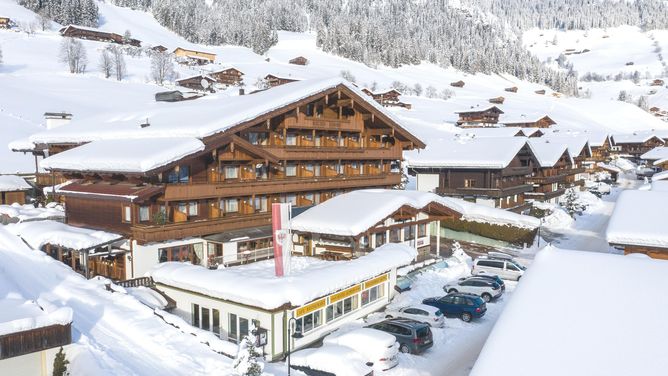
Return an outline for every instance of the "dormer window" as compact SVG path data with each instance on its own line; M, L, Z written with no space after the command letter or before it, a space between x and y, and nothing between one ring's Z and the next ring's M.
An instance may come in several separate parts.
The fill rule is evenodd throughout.
M189 166L177 166L167 174L167 183L189 183Z

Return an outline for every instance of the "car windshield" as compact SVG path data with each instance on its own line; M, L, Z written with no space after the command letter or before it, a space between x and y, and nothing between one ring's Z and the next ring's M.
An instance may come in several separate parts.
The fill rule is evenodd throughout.
M418 338L426 337L428 336L430 331L429 329L430 328L426 326L424 327L418 328L416 332Z
M439 310L438 309L435 313L436 316L441 316L444 314Z

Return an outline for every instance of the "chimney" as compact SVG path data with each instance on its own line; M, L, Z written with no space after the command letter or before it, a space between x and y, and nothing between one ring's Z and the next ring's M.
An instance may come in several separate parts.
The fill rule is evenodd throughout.
M245 95L245 89L243 88L239 88L239 94L240 96Z

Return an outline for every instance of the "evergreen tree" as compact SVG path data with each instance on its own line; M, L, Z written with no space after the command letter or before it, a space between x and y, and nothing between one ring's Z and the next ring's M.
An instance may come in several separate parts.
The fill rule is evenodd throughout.
M580 213L586 209L586 205L584 205L580 202L577 194L573 188L569 188L564 195L560 200L561 205L567 212L571 217L575 218L576 214Z
M69 360L66 359L66 355L63 350L62 346L59 351L55 356L53 365L53 369L52 376L65 376L70 374L67 370L67 365L69 364Z
M239 345L238 353L233 363L233 367L237 374L241 376L261 376L264 368L264 363L259 359L263 356L257 349L255 345L255 337L252 333L256 329L252 326L249 334L245 336Z

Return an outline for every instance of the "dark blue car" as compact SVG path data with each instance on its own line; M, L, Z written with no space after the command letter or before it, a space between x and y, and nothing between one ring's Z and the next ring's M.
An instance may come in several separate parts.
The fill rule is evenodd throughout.
M460 317L463 321L468 322L475 318L481 318L486 312L486 305L483 299L475 295L460 293L452 293L442 297L435 297L424 299L422 303L439 308L446 316L453 316Z

